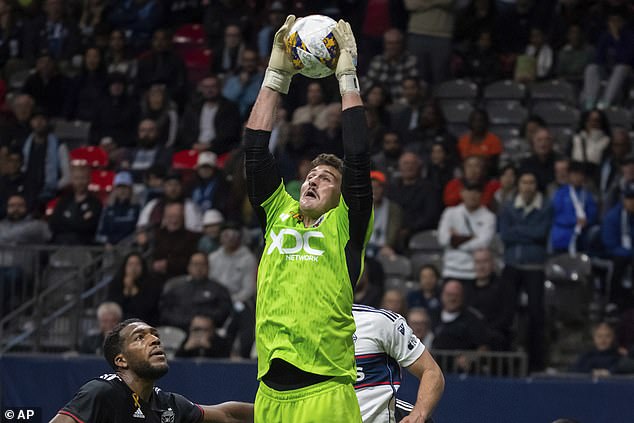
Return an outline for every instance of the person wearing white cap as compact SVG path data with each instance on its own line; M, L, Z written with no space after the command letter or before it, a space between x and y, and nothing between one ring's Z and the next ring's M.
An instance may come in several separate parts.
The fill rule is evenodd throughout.
M102 212L100 219L96 237L97 242L112 245L116 244L134 232L140 211L140 207L132 198L132 190L133 180L132 176L129 172L123 171L116 174L113 183L113 190L106 207Z
M215 153L206 151L199 154L196 167L196 171L198 179L196 184L193 188L191 198L198 206L202 212L212 209L216 209L221 211L225 211L225 204L228 193L228 188L225 182L222 174L217 167L217 157Z
M224 218L221 212L215 209L211 209L206 211L203 216L203 235L200 239L198 245L198 250L208 255L217 250L220 245L220 232L222 223L224 223Z

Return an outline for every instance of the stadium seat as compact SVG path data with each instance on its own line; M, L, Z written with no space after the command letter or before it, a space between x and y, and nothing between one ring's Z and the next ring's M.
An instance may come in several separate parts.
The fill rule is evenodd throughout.
M424 252L415 252L410 256L410 260L412 269L412 278L416 281L418 281L419 275L421 268L425 265L432 265L436 267L439 271L442 271L443 257L442 253Z
M521 138L517 137L506 137L500 136L502 140L504 149L501 155L501 163L516 162L530 154L531 150L530 144L525 140ZM498 132L496 132L495 128L492 128L492 132L499 136Z
M50 217L53 213L56 205L59 200L59 196L48 201L45 208L45 215L48 217Z
M103 148L94 146L89 146L85 147L79 147L74 149L70 151L70 161L83 161L89 166L93 168L103 168L107 166L109 159L108 154Z
M627 109L616 107L610 107L604 110L610 127L621 127L626 129L629 131L632 127L632 114Z
M179 348L182 343L187 337L187 335L185 331L177 327L169 326L161 326L157 328L161 340L161 344L163 348L165 353L169 358L173 358L176 352Z
M188 78L191 83L196 84L205 77L209 75L213 54L211 49L200 47L186 49L180 53L185 63L188 73Z
M551 125L549 129L554 139L554 149L562 154L567 154L568 149L570 145L574 132L573 127L564 125L560 126L556 125Z
M18 92L22 90L26 81L32 72L31 69L22 69L24 70L19 70L10 75L8 82L8 87L10 91Z
M506 125L491 125L489 130L496 135L504 142L508 140L512 140L520 138L520 132L517 126L513 125L512 126Z
M532 105L542 102L556 101L567 104L572 105L576 104L576 93L573 85L564 80L553 79L551 80L540 82L535 82L529 86L529 93Z
M559 102L540 102L533 107L532 112L544 119L549 126L566 126L570 128L576 128L578 125L580 117L579 111L575 108Z
M206 36L203 25L197 24L185 24L176 30L173 36L173 44L175 49L187 49L195 47L204 47L206 44Z
M484 88L483 97L485 103L489 104L499 102L505 103L514 102L520 104L525 100L526 94L526 89L525 85L511 80L504 80L491 83Z
M486 109L489 115L491 125L507 125L513 127L518 127L522 125L528 116L527 110L519 104L515 102L511 102L507 103L503 102L497 102L493 103L487 104Z
M80 121L69 121L62 119L53 119L51 122L55 134L62 142L66 142L71 149L74 145L79 146L86 144L88 140L91 126L90 122Z
M455 80L446 81L435 86L434 91L434 97L444 102L446 100L461 100L473 104L478 94L478 87L474 82L462 79L457 79Z
M183 150L177 152L173 154L172 159L172 168L176 170L194 170L198 159L198 151L194 150Z
M398 255L393 258L389 258L384 256L379 255L377 258L381 264L385 273L386 277L396 277L401 278L405 280L410 277L411 273L411 262L407 257Z
M115 174L115 172L106 170L100 170L96 169L91 172L91 181L89 185L89 190L97 195L104 204L106 200L111 192L112 193Z
M428 230L426 231L422 231L415 234L409 239L408 247L410 251L416 251L435 252L442 253L443 249L438 242L438 235L437 230Z
M591 298L592 274L592 264L590 259L587 255L581 254L574 255L566 254L562 254L549 259L546 263L545 267L546 279L554 285L555 293L555 303L556 319L565 324L573 324L582 323L586 321L588 317L587 309Z
M451 103L441 104L442 111L448 123L453 124L458 124L467 125L468 121L470 115L473 110L473 106L467 102L459 102L455 103Z

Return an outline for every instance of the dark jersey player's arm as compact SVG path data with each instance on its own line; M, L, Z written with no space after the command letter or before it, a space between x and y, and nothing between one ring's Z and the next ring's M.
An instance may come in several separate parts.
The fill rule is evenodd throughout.
M257 98L246 126L244 137L246 180L249 199L256 212L263 231L266 232L266 216L261 204L274 193L281 183L281 178L274 158L269 149L269 143L279 97L278 93L266 87L262 87Z
M361 268L361 257L363 253L364 243L372 210L372 191L370 177L370 169L371 165L369 151L367 123L361 97L355 93L346 93L342 98L342 132L344 155L344 170L342 184L342 194L348 208L350 239L345 249L349 275L353 285L357 282L360 276Z

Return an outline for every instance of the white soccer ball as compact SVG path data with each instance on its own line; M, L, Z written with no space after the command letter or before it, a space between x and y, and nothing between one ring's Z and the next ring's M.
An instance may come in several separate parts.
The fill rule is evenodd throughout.
M286 41L286 49L291 58L294 67L303 75L312 78L323 78L333 74L336 67L339 51L337 43L332 31L336 24L334 20L329 17L321 15L310 15L310 16L299 18L290 29L288 37Z

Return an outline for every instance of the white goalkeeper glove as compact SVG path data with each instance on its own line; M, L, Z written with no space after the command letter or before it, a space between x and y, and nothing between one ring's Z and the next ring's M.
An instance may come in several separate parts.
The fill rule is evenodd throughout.
M290 83L292 78L298 71L292 64L290 56L286 53L285 42L289 31L297 18L293 15L288 15L285 22L275 34L271 53L269 63L264 76L263 85L277 92L284 94L288 93Z
M360 88L358 79L356 74L357 52L356 42L350 24L343 20L339 20L332 32L339 46L339 56L335 72L337 78L339 83L340 92L342 96L348 92L353 92L360 93Z

